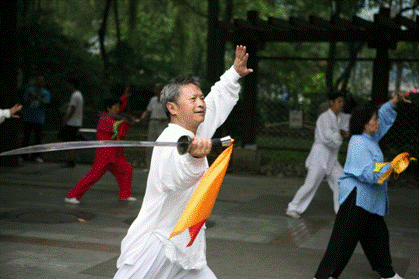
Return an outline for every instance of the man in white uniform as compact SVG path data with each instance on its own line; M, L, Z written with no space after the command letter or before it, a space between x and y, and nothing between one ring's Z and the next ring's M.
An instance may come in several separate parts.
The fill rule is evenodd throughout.
M348 118L341 112L344 106L345 97L343 93L339 92L333 92L329 94L329 100L330 108L320 115L316 123L315 136L315 140L305 164L308 171L304 184L300 188L295 195L293 199L288 205L285 215L295 218L300 218L300 215L305 211L312 200L319 186L325 177L333 193L334 210L336 214L339 208L338 197L339 199L338 178L343 174L343 170L338 160L339 149L342 143L344 137L349 137L349 123Z
M67 81L68 90L72 93L68 107L67 112L63 119L63 126L58 137L64 141L76 141L77 139L79 129L82 125L83 115L83 108L84 102L82 93L79 90L79 81L73 78L69 78ZM69 150L68 153L69 160L67 162L64 166L65 167L75 168L75 165L76 154L75 150Z
M210 92L205 98L199 87L198 79L181 77L176 79L164 87L161 98L170 116L170 123L160 136L157 141L169 141L176 142L182 135L188 135L193 138L192 145L188 153L180 156L175 148L165 147L155 147L152 156L146 191L142 206L138 216L129 229L121 244L121 254L117 262L118 270L114 278L198 278L207 279L216 278L212 271L207 265L205 252L206 248L205 233L205 227L201 229L192 245L187 247L190 240L190 236L188 231L169 239L170 234L180 217L192 194L208 168L207 156L211 150L211 138L216 130L226 119L236 103L240 89L239 78L253 72L247 66L248 55L244 46L236 46L236 56L233 66L221 76L220 80L212 87Z
M163 85L159 83L155 85L155 95L150 100L146 109L141 116L139 120L140 122L144 121L148 116L149 118L148 134L147 139L149 141L155 141L159 137L162 132L168 125L168 118L161 102L161 92ZM152 149L146 149L146 156L145 160L146 168L145 170L148 171L150 164Z

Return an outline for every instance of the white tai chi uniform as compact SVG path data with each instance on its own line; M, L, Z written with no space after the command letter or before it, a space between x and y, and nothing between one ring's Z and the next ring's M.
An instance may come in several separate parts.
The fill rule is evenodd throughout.
M304 185L302 185L295 195L293 199L288 205L288 210L296 212L300 214L305 211L313 198L319 186L325 177L333 193L334 209L337 214L339 207L339 200L338 178L343 174L343 170L340 164L337 160L340 146L342 143L343 139L339 131L342 130L349 131L349 117L343 113L335 114L330 108L320 115L316 123L315 136L315 140L305 164L308 170Z
M10 118L10 109L0 109L0 124L4 122L5 118Z
M145 195L139 215L132 224L121 244L121 254L117 262L118 270L114 278L203 278L207 279L216 278L212 271L207 266L206 255L205 226L203 226L192 245L187 248L190 238L188 230L179 235L169 239L170 234L180 217L192 194L208 168L208 162L206 158L194 158L190 154L180 155L176 148L164 147L154 147ZM207 108L205 120L198 128L196 136L205 137L212 137L216 130L226 119L236 103L240 89L238 81L240 77L232 66L213 87L205 99ZM169 124L156 141L168 141L175 142L183 135L195 136L192 132L174 124Z

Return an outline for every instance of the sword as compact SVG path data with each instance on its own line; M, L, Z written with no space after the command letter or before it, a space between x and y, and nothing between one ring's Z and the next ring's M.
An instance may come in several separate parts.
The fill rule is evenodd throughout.
M157 147L155 146L164 147L176 147L180 155L186 154L192 144L192 138L186 135L180 137L177 142L140 141L113 141L109 140L95 141L77 141L43 144L31 146L15 149L0 153L0 156L7 156L34 153L38 153L65 150L110 147ZM213 147L230 146L232 142L230 135L222 138L217 138L211 139L212 145Z

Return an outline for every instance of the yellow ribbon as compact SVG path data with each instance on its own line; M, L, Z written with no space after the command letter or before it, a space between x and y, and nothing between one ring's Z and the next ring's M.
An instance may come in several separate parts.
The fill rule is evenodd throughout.
M417 161L417 159L413 157L409 158L409 153L407 152L403 152L395 157L390 164L390 169L383 173L383 175L378 179L377 184L382 184L393 172L396 174L395 179L397 179L398 175L406 169L411 161ZM376 173L380 171L385 165L389 164L389 162L385 162L383 163L375 163L375 168L373 172Z
M113 134L111 138L114 139L116 138L116 140L120 140L119 136L119 132L118 130L119 126L126 120L121 120L114 122L113 127Z
M214 206L217 197L231 157L233 145L233 143L217 157L200 182L192 195L179 220L170 235L169 239L180 234L189 228L191 236L191 242L187 245L190 246L195 238L204 222L208 219Z

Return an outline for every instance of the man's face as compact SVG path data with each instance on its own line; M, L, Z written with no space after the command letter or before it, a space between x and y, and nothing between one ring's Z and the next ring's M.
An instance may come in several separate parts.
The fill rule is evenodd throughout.
M202 123L204 121L206 112L206 106L203 93L196 85L192 84L182 85L180 95L176 103L173 103L173 108L170 112L176 119L179 125L191 131L195 132L201 122Z
M345 101L344 97L341 96L335 99L336 100L331 100L330 103L330 108L336 113L338 113L342 111L344 106Z

